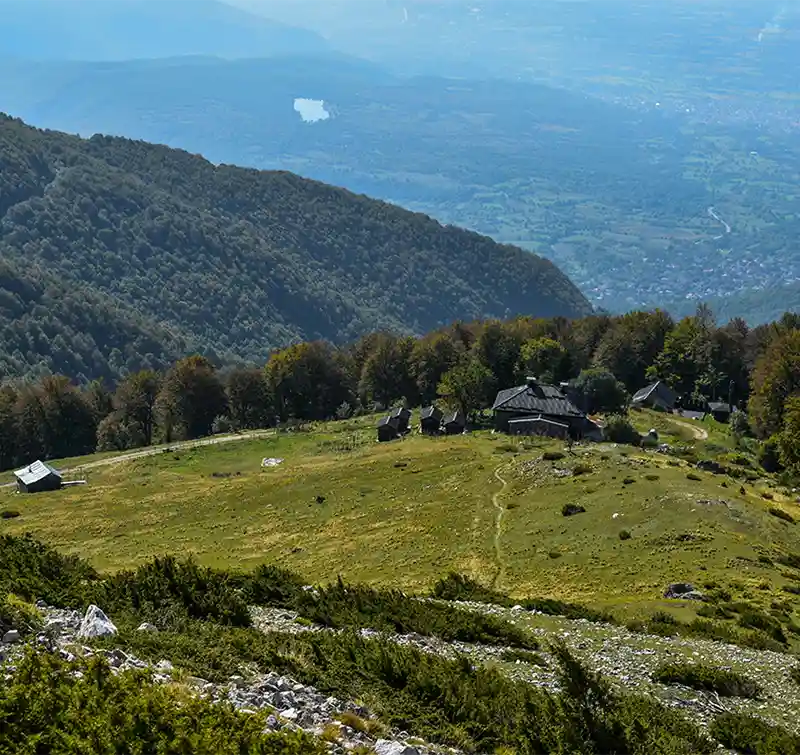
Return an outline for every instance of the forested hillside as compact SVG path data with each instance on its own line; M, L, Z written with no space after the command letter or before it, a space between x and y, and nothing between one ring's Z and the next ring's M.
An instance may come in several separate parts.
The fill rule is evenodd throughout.
M262 172L212 164L188 153L128 140L99 137L86 141L63 134L36 130L5 117L0 123L0 252L8 266L0 290L5 344L1 367L7 377L34 370L39 365L87 378L118 375L190 349L226 360L265 360L270 350L297 340L327 339L339 343L379 328L417 334L456 319L523 314L578 316L590 311L585 298L553 264L523 251L371 199L282 172ZM56 284L59 311L38 304ZM19 332L24 311L26 336Z

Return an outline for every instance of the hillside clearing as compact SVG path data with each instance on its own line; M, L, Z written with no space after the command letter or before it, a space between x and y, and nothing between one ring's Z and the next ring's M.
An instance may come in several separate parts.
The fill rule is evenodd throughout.
M579 446L558 461L545 461L543 452L563 448L558 442L538 438L520 442L483 432L463 436L431 438L414 435L395 443L375 444L371 417L228 444L180 449L115 465L90 468L91 457L83 464L89 485L26 498L8 490L0 492L0 508L20 510L21 517L0 521L0 532L18 534L28 531L64 551L82 555L103 571L130 567L160 554L192 555L206 565L247 569L266 562L288 567L311 581L327 582L339 575L350 581L421 590L452 569L491 584L499 566L495 537L500 512L502 569L496 586L512 594L548 596L605 606L634 615L670 604L661 597L667 584L676 581L737 583L736 590L768 603L794 576L776 564L777 555L800 551L793 525L769 514L770 504L800 514L795 503L775 490L771 503L760 496L768 481L755 484L691 469L689 462L654 452L604 444ZM564 518L561 507L575 501L587 510L579 516ZM285 459L278 468L261 469L264 456ZM499 501L497 468L506 484ZM619 539L624 528L631 539Z

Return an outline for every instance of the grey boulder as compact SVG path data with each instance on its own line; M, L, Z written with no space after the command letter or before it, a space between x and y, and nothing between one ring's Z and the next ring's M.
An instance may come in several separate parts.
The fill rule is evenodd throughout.
M82 638L90 638L110 636L117 634L117 628L100 608L94 605L89 605L78 632L78 636Z
M420 755L419 750L408 745L402 743L389 740L378 740L373 747L374 752L378 755Z
M4 634L2 638L2 642L8 644L17 643L20 639L20 635L19 631L15 629L11 629Z

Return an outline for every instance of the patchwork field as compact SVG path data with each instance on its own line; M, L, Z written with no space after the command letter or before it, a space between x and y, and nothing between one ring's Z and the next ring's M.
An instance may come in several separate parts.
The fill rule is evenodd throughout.
M24 497L7 488L0 492L0 510L18 510L20 517L0 520L0 533L31 533L65 552L79 554L104 571L125 568L167 553L195 556L202 564L246 570L266 561L290 568L312 581L345 580L422 590L453 569L515 595L556 596L636 615L663 606L662 593L669 582L720 582L748 597L766 600L792 581L774 560L800 550L795 524L770 513L770 507L800 516L790 497L743 465L737 479L696 469L693 458L728 458L731 442L723 425L675 422L657 414L637 415L641 430L656 426L664 442L685 446L692 461L659 452L605 444L579 445L570 451L559 442L536 439L516 440L486 432L455 437L427 438L415 435L390 444L376 444L370 417L252 440L159 452L153 456L73 472L89 484L52 493ZM564 517L563 505L574 504L586 511ZM266 456L284 460L277 467L261 468Z

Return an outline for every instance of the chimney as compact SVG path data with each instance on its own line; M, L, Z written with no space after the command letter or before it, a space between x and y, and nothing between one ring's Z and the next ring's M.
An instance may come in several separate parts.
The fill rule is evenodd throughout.
M526 379L526 383L528 387L535 388L538 384L538 380L537 378L532 376L528 376Z

